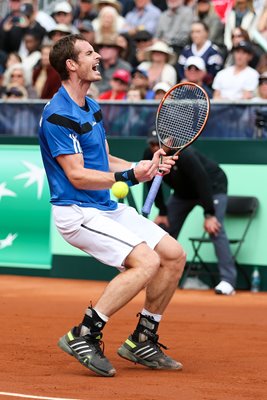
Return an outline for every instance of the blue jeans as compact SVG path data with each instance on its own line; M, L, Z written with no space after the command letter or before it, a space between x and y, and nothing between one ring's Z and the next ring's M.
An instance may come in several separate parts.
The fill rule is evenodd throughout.
M226 281L235 287L237 275L237 271L235 265L226 233L223 224L227 203L227 194L219 194L213 195L213 199L215 211L215 215L221 225L221 228L217 236L209 235L213 244L218 262L218 267L221 280ZM196 205L202 205L196 200L192 200L182 199L173 195L171 195L168 201L168 217L170 225L169 232L172 237L177 238L186 218Z

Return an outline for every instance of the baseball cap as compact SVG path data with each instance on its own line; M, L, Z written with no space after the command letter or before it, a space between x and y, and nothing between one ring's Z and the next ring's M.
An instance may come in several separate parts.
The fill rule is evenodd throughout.
M171 88L170 84L169 84L166 82L161 82L157 83L153 88L153 91L156 92L160 90L165 92L165 93Z
M28 17L30 17L33 13L34 12L33 5L29 3L25 3L23 4L22 4L20 8L20 12L24 15Z
M233 48L234 52L236 50L242 49L246 52L251 54L254 53L251 43L247 41L241 41Z
M204 60L200 57L196 56L192 56L188 57L185 63L185 68L187 68L191 66L195 66L198 70L205 71L206 71L206 68Z
M144 70L139 68L134 68L131 73L132 77L133 75L134 77L135 73L139 73L145 77L148 78L148 74L147 71Z
M130 75L129 71L123 69L119 69L115 71L112 76L113 79L118 79L122 81L127 84L130 82Z
M64 1L62 2L60 2L56 4L54 9L53 14L60 13L58 12L70 13L72 12L72 8L71 6L68 2Z
M70 27L65 24L56 24L54 28L50 31L48 33L49 38L51 38L51 35L52 37L54 33L59 32L65 33L67 36L67 34L71 34L71 30Z

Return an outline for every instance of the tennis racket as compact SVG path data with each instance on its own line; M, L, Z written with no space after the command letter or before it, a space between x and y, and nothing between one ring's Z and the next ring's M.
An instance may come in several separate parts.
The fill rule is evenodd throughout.
M210 105L209 98L205 90L196 84L189 82L174 85L164 96L158 108L156 118L156 130L160 148L163 145L172 150L176 150L175 155L179 154L180 152L195 141L204 129L209 115ZM153 181L142 210L143 216L148 216L150 212L164 175L161 171L158 171Z

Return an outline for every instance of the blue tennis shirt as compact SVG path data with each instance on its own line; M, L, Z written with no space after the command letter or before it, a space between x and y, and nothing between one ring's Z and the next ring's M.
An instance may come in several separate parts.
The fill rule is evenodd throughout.
M81 108L72 100L63 86L59 90L51 100L45 107L43 113L40 123L39 133L39 140L43 162L47 175L50 191L52 204L65 206L75 204L82 207L93 207L102 210L113 210L117 208L117 202L110 199L110 194L109 190L80 190L75 188L68 179L63 170L56 160L57 156L61 155L82 153L84 160L84 167L91 169L108 172L109 170L108 155L106 151L106 145L105 141L106 137L101 112L98 103L86 96L86 107Z

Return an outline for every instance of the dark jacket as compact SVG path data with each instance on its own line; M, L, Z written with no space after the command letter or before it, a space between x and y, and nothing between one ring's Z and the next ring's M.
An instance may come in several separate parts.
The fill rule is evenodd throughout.
M164 181L173 191L173 195L183 199L196 200L204 209L204 213L214 215L213 196L214 194L227 193L227 176L217 163L209 159L195 149L188 147L180 153L179 158L169 174L164 177ZM160 215L166 215L167 211L162 190L161 188L156 198L155 203L160 211ZM144 159L152 159L153 155L150 149L146 148L144 155Z

